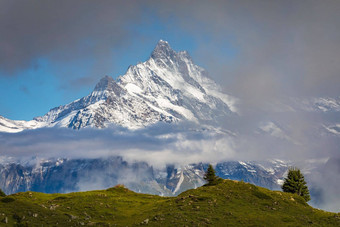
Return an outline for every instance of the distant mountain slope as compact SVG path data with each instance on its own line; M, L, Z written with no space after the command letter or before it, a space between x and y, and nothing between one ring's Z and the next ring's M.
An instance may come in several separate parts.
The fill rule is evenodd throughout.
M36 161L32 160L33 165L28 163L24 164L10 162L4 163L0 163L0 188L6 193L10 194L23 191L34 191L48 193L63 193L73 191L82 191L92 189L102 189L118 184L124 184L132 190L137 192L169 196L177 195L182 192L189 189L198 187L204 184L203 177L208 165L200 163L182 166L167 165L165 168L158 169L144 162L139 162L129 163L125 161L120 157L111 157L104 159L56 159ZM216 164L216 174L224 179L243 180L261 186L272 189L279 189L284 174L289 165L278 160L256 162L239 162L235 161L221 162Z
M340 226L340 215L312 208L298 195L268 190L248 183L226 180L215 186L206 186L195 189L189 190L176 197L162 197L135 193L121 186L99 191L80 192L67 194L47 194L32 192L20 193L0 198L0 220L3 224L29 226L57 226L79 226L83 225L98 226L138 226L142 225L155 226L308 226L312 225L319 226Z
M5 132L14 133L22 131L26 129L33 129L45 126L46 124L42 122L40 122L33 120L29 121L11 120L4 117L0 116L0 132Z

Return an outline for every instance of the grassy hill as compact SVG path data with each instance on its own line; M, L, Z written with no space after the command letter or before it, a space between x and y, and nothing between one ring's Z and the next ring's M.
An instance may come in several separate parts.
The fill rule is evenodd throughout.
M0 197L0 226L17 226L83 226L137 226L141 225L158 226L289 226L340 226L340 215L312 208L300 197L295 195L266 189L248 183L226 180L215 186L205 186L187 191L176 197L162 197L144 194L139 194L119 186L105 190L72 193L66 194L48 194L32 192L19 193L4 197Z

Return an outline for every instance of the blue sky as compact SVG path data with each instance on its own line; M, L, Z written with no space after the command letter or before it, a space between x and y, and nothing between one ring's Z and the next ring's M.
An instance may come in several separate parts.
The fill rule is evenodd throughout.
M340 20L338 14L339 2L331 0L321 3L317 1L268 1L264 0L218 1L132 1L102 1L98 4L91 1L29 1L15 1L5 0L0 2L0 97L0 115L8 118L29 120L36 116L44 115L51 108L68 103L89 94L99 79L105 75L116 77L125 73L128 66L147 60L159 39L167 40L174 50L188 50L195 63L207 69L210 74L223 88L227 92L257 104L267 97L277 97L289 94L300 96L338 96L340 88L339 70L340 46L338 25Z

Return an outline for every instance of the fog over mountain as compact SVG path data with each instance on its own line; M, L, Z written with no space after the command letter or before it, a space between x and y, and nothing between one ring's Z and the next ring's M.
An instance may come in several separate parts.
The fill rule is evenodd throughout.
M116 80L106 75L97 84L91 94L74 102L51 109L47 114L30 121L15 121L0 117L1 164L4 184L12 185L14 189L6 188L10 192L34 189L40 191L57 192L93 189L123 182L138 191L160 194L170 194L201 185L204 169L207 163L215 163L222 177L249 181L270 188L278 189L288 165L296 165L302 169L311 187L313 199L312 203L325 209L338 210L339 198L336 191L339 174L338 164L339 156L338 152L340 131L338 119L340 108L339 97L320 96L303 98L294 95L278 99L265 99L259 106L247 104L248 100L233 94L224 93L221 87L215 83L204 69L194 64L187 51L175 52L166 41L160 40L147 61L129 67L126 74ZM76 177L68 179L76 184L68 187L50 183L62 179L68 171L74 172ZM326 184L324 179L332 179L333 185ZM128 174L130 181L120 177ZM122 172L113 173L122 167ZM146 188L147 182L154 182ZM103 178L97 177L103 172Z

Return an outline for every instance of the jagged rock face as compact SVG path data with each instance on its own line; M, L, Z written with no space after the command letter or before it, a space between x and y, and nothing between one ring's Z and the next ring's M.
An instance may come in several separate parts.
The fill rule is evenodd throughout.
M218 122L219 117L225 117L235 112L234 103L234 99L230 96L223 94L217 84L206 76L207 74L203 69L193 63L187 52L174 52L166 41L160 40L152 53L150 58L145 62L129 67L125 75L119 77L117 81L108 76L103 77L95 87L94 91L89 95L64 106L60 106L51 110L44 116L35 118L35 120L46 126L57 126L78 129L89 126L94 127L103 128L112 123L131 129L141 128L161 121L170 123L185 120L208 123L212 124Z
M288 168L288 164L278 160L271 160L273 161L256 162L252 162L232 161L228 162L220 163L216 165L216 174L220 177L225 179L240 180L271 189L275 189L276 190L280 189L280 185L282 182L283 176Z
M138 191L141 186L153 180L153 169L144 162L129 164L118 157L112 157L107 159L86 159L68 160L64 159L52 160L48 160L39 162L35 165L23 165L18 163L4 164L0 165L0 187L9 194L29 190L50 193L60 192L79 191L111 187L118 184L127 184L127 186L133 186L132 189ZM158 195L157 191L148 190Z
M27 190L49 193L61 193L73 191L82 191L108 188L119 184L123 184L132 190L138 192L169 196L178 194L189 189L198 187L204 184L203 176L209 164L193 164L181 167L177 167L170 165L163 169L155 169L144 162L128 163L118 156L105 159L86 159L68 160L64 159L40 161L33 165L27 165L16 163L4 164L0 165L0 188L9 194ZM243 180L254 184L272 189L279 189L279 183L288 167L288 165L279 161L275 161L258 163L250 162L230 162L217 163L215 170L217 175L225 179Z

